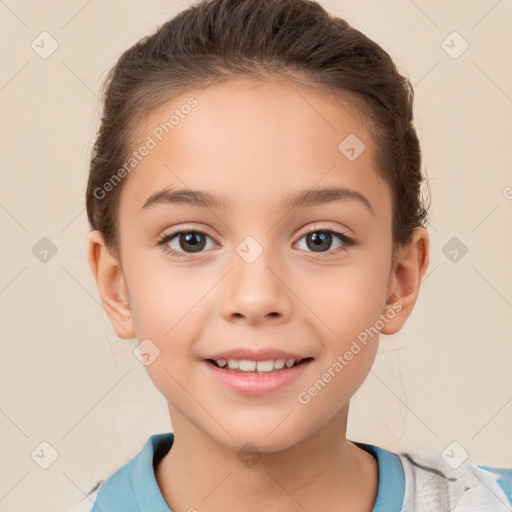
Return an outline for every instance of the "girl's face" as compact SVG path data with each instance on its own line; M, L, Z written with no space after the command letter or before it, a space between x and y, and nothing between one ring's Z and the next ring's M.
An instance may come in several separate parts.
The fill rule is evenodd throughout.
M391 192L375 171L375 153L367 130L356 115L314 91L295 85L242 80L215 85L174 98L147 118L137 154L140 162L130 173L122 193L119 211L121 267L118 311L109 313L119 337L139 339L150 378L168 401L173 425L193 426L234 450L250 442L264 452L290 447L348 412L348 401L367 376L376 355L379 331L397 332L408 315L391 296L397 290L392 261ZM293 370L278 370L260 377L245 374L233 384L234 371L217 369L207 360L233 349L284 351L310 360ZM272 383L264 390L247 382L263 378Z

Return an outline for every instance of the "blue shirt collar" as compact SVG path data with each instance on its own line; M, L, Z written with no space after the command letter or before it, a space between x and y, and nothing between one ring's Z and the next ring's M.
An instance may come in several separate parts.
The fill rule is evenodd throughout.
M405 491L405 478L403 468L399 458L396 454L374 445L358 442L354 442L355 445L368 452L377 459L379 470L379 479L377 496L372 512L400 512L402 507Z
M139 509L143 512L171 512L162 495L154 473L154 466L170 449L174 440L174 433L153 434L147 441L138 455L134 460L134 465L131 472L130 478ZM399 457L395 454L377 446L358 442L354 442L355 445L371 454L377 459L379 470L379 476L378 491L375 504L372 512L400 512L403 502L405 487L405 481L404 472Z

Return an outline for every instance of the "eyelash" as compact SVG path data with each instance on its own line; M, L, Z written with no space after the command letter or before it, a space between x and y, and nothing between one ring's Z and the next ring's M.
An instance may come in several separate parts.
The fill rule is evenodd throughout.
M195 233L210 237L208 233L200 229L195 228L193 229L184 229L165 234L160 238L157 244L159 247L160 245L165 252L178 257L184 257L185 254L192 255L192 253L187 253L176 251L167 245L170 241L178 235L188 233Z
M170 254L173 256L182 257L191 256L195 253L189 253L176 251L168 246L167 244L178 235L194 233L200 234L211 238L208 233L198 228L190 229L185 229L187 228L165 234L158 240L157 245L162 247L163 251ZM321 229L316 228L308 230L303 230L300 234L298 241L309 234L318 232L335 234L344 243L340 250L345 250L350 247L354 246L358 243L355 239L348 236L343 232L332 229ZM330 255L328 254L334 250L317 253L315 254L322 255ZM315 251L306 251L310 253Z

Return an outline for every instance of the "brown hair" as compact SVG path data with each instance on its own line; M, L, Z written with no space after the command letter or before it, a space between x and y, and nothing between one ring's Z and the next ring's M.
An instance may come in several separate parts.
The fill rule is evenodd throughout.
M413 123L413 89L408 79L400 74L388 53L372 40L340 18L329 14L321 5L311 0L203 0L195 3L164 24L152 35L143 38L123 53L106 78L102 91L104 106L101 123L93 149L86 195L87 214L91 228L101 231L110 252L119 258L119 229L118 208L124 179L104 194L104 186L124 164L129 156L131 146L139 133L145 116L176 95L211 84L244 77L263 79L267 77L284 78L329 94L338 99L350 97L356 99L355 106L370 124L372 140L375 147L378 172L389 186L392 193L393 215L392 234L394 247L411 242L413 229L426 226L427 210L421 200L421 153L418 138Z

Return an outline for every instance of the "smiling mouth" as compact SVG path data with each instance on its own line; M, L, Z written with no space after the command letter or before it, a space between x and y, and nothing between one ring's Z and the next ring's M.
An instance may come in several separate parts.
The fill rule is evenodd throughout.
M263 361L228 359L207 359L206 361L216 367L223 370L235 373L258 374L264 374L280 372L285 372L290 369L313 360L312 356L307 358L297 359L271 359Z

